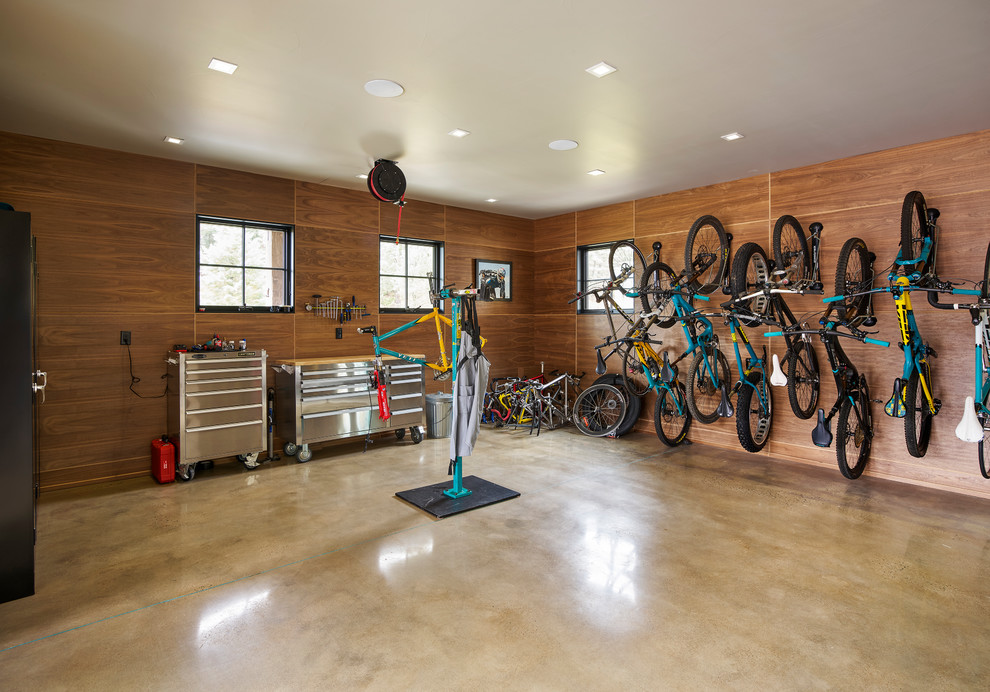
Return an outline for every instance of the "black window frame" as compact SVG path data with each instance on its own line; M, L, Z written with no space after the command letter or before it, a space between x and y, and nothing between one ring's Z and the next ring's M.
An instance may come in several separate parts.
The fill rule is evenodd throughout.
M294 270L295 258L294 249L295 227L291 224L258 221L209 215L196 214L196 275L195 297L197 313L251 313L258 312L269 313L280 312L291 313L295 312L294 293ZM201 227L203 223L223 224L235 227L240 226L242 237L241 252L241 265L226 265L201 262ZM242 270L241 290L242 302L241 306L217 305L205 305L200 302L200 284L201 270L203 266L233 268ZM258 228L270 231L281 231L284 235L284 247L285 267L265 267L246 264L247 244L245 238L248 228ZM283 300L279 306L245 305L247 283L244 270L255 269L283 271L285 275Z
M408 252L406 256L405 274L383 274L381 268L381 246L383 242L395 243L397 239L395 235L379 235L379 260L378 264L379 288L378 298L379 304L379 314L426 314L432 311L432 306L426 307L385 308L381 306L381 280L383 276L392 277L403 277L407 282L411 278L426 278L421 276L410 277L408 270ZM425 246L435 248L433 279L435 287L443 287L444 255L444 241L406 237L398 237L399 244ZM442 300L439 307L441 313L445 312ZM408 282L406 294L408 301Z
M591 279L587 278L587 256L590 251L603 250L608 251L619 240L578 246L576 250L576 262L577 292L581 293L587 290L588 282L598 282L604 279L610 279L610 276L598 277ZM593 296L585 296L577 301L577 314L606 314L604 303L596 301ZM614 297L620 305L626 297L622 293ZM636 311L635 299L630 307L631 310ZM626 238L629 243L634 241L630 238Z

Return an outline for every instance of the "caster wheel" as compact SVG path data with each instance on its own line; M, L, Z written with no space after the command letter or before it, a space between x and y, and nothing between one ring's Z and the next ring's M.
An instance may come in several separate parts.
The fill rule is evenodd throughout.
M411 427L410 432L411 438L414 444L418 444L422 441L423 437L422 433L419 427Z
M193 479L195 475L196 463L190 464L178 464L176 467L176 477L183 481L189 481Z
M261 465L259 459L260 453L256 452L252 453L238 455L237 457L244 465L247 469L254 469Z
M298 450L298 446L294 443L290 442L286 442L283 447L283 451L286 456L295 456Z
M297 461L300 463L305 463L311 460L313 455L312 451L310 450L299 448L297 455Z
M396 439L400 441L404 439L405 435L405 429L403 428L399 428L401 429L396 429L394 432Z

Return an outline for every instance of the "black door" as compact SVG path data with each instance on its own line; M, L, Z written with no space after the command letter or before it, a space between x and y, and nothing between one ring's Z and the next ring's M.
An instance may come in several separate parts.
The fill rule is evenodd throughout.
M28 213L0 210L0 351L0 450L0 583L0 603L34 594L34 548L35 538L33 430L33 358L32 293L33 271L30 217Z

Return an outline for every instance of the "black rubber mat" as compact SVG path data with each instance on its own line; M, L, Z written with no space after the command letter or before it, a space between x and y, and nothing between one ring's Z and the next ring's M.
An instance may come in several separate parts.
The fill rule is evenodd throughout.
M462 487L471 491L470 495L458 498L451 498L442 493L453 486L452 480L436 484L394 493L398 497L438 518L442 518L514 498L520 496L519 492L508 489L475 476L467 476L462 479Z

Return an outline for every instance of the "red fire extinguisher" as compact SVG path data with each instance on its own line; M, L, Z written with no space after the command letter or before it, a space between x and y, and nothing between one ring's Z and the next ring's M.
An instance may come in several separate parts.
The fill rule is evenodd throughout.
M154 440L151 445L152 453L151 473L157 482L163 484L174 482L175 478L175 447L164 434L160 439Z

